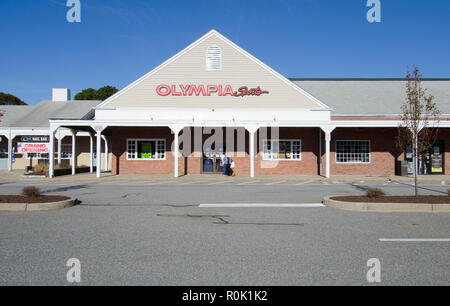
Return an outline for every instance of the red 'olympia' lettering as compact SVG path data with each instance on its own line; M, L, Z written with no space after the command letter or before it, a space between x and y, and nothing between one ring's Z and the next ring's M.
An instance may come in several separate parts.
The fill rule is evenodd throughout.
M194 96L210 96L214 95L221 96L231 96L235 97L254 96L259 96L263 94L269 94L269 91L264 91L259 87L250 89L246 86L240 87L238 91L234 91L231 85L177 85L173 85L161 84L156 87L156 93L160 96Z

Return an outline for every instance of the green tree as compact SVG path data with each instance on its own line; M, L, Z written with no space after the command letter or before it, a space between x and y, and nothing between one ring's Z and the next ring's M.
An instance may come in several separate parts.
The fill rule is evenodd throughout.
M92 88L85 89L74 96L75 100L100 100L104 101L105 100L117 92L118 92L118 88L111 86L105 86L97 90Z
M426 89L422 87L422 76L417 67L414 67L412 74L408 69L407 77L406 92L407 100L402 106L402 122L399 127L397 140L398 146L404 150L408 148L412 148L413 158L415 195L418 196L418 161L420 153L430 148L435 142L438 132L439 120L440 112L435 103L432 95L427 94Z
M116 87L110 86L105 86L97 90L96 96L96 100L101 100L103 101L107 99L111 96L118 92L118 90Z
M96 90L92 88L87 88L89 89L85 89L75 95L75 100L96 100L96 95L97 91Z
M28 105L25 102L13 95L0 92L0 105Z

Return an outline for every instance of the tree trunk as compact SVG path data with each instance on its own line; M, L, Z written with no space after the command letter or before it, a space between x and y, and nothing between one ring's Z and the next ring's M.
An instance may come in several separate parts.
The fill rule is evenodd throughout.
M413 160L414 168L414 184L415 194L416 198L419 194L418 187L418 154L419 156L417 141L417 137L418 136L414 137L413 151L413 155L414 161Z

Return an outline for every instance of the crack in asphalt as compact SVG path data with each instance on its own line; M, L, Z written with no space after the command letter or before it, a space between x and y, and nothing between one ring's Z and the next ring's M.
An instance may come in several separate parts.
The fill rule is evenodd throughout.
M121 198L125 199L126 198L130 196L138 196L142 194L140 193L128 193L126 194L121 196Z
M157 216L162 217L170 217L193 218L197 218L199 219L204 218L216 220L212 222L212 224L229 225L259 225L264 226L262 225L277 226L304 226L304 224L302 223L279 223L257 222L231 222L225 219L226 218L230 218L230 216L228 215L198 215L184 214L180 215L172 214L157 214Z

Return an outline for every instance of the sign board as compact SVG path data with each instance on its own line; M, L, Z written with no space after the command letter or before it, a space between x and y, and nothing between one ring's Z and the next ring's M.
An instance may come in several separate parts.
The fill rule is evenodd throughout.
M18 143L17 146L17 152L18 154L35 153L49 153L50 147L51 146L47 143Z
M21 142L28 143L49 143L49 136L22 136L21 138Z
M250 88L247 86L241 86L236 92L231 85L171 85L161 84L156 87L156 93L160 96L194 96L210 96L214 95L221 96L231 96L235 97L256 96L260 96L264 94L269 94L270 91L262 90L260 86L254 88Z

